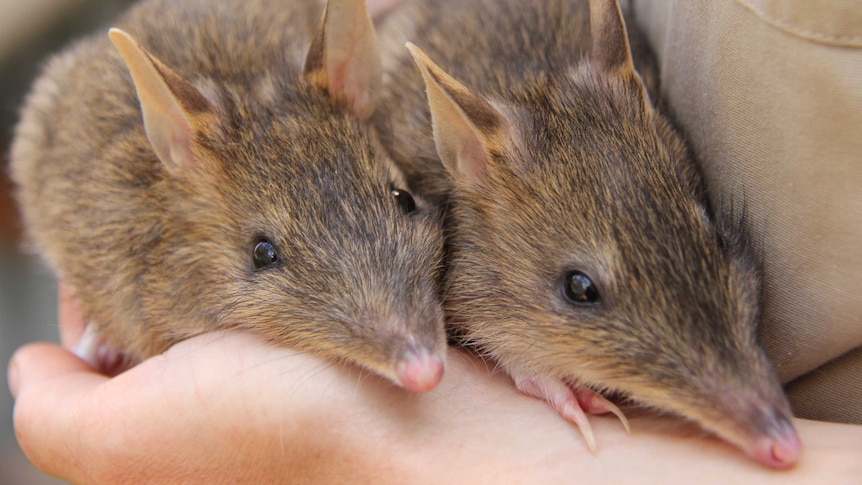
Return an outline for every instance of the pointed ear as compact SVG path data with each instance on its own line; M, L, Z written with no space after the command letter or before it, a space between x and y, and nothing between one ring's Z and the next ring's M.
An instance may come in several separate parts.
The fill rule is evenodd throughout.
M114 28L109 31L110 39L125 61L130 72L140 101L147 138L159 159L170 169L183 168L193 163L192 146L196 131L213 110L212 105L201 93L141 47L129 34L119 29Z
M600 70L621 72L626 74L635 72L624 22L617 0L590 0L590 22L592 46L590 56L591 63Z
M309 82L328 93L333 99L345 101L350 110L360 119L366 119L370 117L377 105L379 88L382 83L382 68L374 28L365 6L365 0L328 0L325 5L320 27L309 49L304 66L304 76Z
M407 47L422 74L425 81L432 119L433 133L439 156L450 175L457 181L464 180L481 186L486 182L488 164L493 154L507 152L511 138L511 126L507 118L484 99L472 93L464 86L447 74L435 64L415 45L408 43Z

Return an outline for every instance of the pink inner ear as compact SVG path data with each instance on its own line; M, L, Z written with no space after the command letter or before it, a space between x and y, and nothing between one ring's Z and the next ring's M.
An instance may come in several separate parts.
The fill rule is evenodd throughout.
M332 42L327 46L327 76L329 80L329 89L333 92L344 92L349 97L350 85L362 84L356 81L360 76L351 76L351 63L358 63L360 55L356 47L362 44L365 33L361 25L357 25L361 20L357 18L353 18L352 26L337 33L330 33ZM357 70L366 66L357 66L352 70L355 75Z
M329 76L329 87L330 93L340 93L346 99L349 109L360 119L364 119L370 116L376 106L374 102L373 90L370 86L366 85L369 80L365 77L352 66L349 59L337 65L333 71Z
M350 49L343 53L338 51L338 57L335 52L326 53L329 56L337 57L337 61L330 61L328 58L327 67L327 75L330 93L344 93L349 99L350 97L345 86L348 74L349 65L355 50L355 42L352 38L350 44Z
M479 185L484 185L486 181L486 169L488 162L488 156L480 141L475 137L469 136L461 138L457 156L457 169L460 174L472 183Z
M342 98L346 100L351 111L361 119L367 118L373 111L376 106L375 92L382 80L379 54L373 28L366 12L364 4L356 0L344 1L330 0L325 29L325 55L327 86L330 94L335 98Z
M353 66L353 55L357 45L353 42L346 58L340 62L332 63L328 75L330 93L339 93L344 96L350 108L358 118L364 118L366 114L368 102L367 88L362 84L364 80L361 75L356 69L359 66Z
M181 126L175 124L176 128L171 132L170 139L170 155L173 162L177 167L189 167L194 165L194 159L192 151L193 133L188 125Z
M169 168L182 170L193 163L192 146L194 139L194 128L173 99L166 99L160 96L147 97L141 103L146 134L151 146L161 161Z

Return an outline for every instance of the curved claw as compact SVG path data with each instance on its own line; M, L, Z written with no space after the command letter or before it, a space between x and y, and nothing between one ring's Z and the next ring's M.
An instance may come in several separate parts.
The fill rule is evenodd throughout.
M100 338L92 324L86 324L83 333L75 346L72 350L75 355L95 369L100 368L100 354L106 352L100 349L103 345Z
M583 410L575 399L565 404L562 409L559 409L560 414L566 419L577 425L581 433L584 438L588 448L593 455L597 457L597 447L596 440L589 421Z
M621 422L627 434L631 434L630 426L626 417L618 407L603 396L588 388L579 388L574 391L577 397L579 403L584 411L591 414L602 414L610 412L616 416Z
M72 350L74 354L91 366L94 370L110 376L114 376L126 369L130 367L132 363L126 359L123 355L106 344L99 335L93 325L89 323L85 325L84 331L78 342Z
M524 373L511 373L517 388L522 392L526 394L548 402L563 418L577 425L586 442L588 448L593 455L597 455L597 449L596 440L587 416L572 389L564 381L547 376Z

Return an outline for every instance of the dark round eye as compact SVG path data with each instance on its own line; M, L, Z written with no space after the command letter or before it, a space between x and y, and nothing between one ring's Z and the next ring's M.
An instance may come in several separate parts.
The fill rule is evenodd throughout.
M390 192L392 196L394 196L397 202L401 208L406 214L409 214L416 210L416 204L412 196L406 191L402 189L395 188L394 186L390 186Z
M255 269L258 269L273 265L278 262L278 253L273 243L266 239L261 238L257 241L253 250L253 260Z
M571 303L578 305L594 305L600 303L600 297L598 289L592 279L582 272L578 271L570 271L565 277L563 292L566 299Z

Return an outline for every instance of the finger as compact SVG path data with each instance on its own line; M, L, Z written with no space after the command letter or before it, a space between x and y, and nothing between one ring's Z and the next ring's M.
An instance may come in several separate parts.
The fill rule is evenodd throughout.
M84 332L85 326L85 319L81 311L79 301L69 287L62 283L59 283L59 316L60 336L62 345L68 349L72 349L76 346Z
M36 467L48 473L79 482L83 468L80 458L88 455L81 447L86 444L79 439L82 424L79 417L87 397L94 389L105 381L105 377L95 373L82 361L56 344L28 344L15 353L10 364L15 397L14 420L16 434L22 450Z

